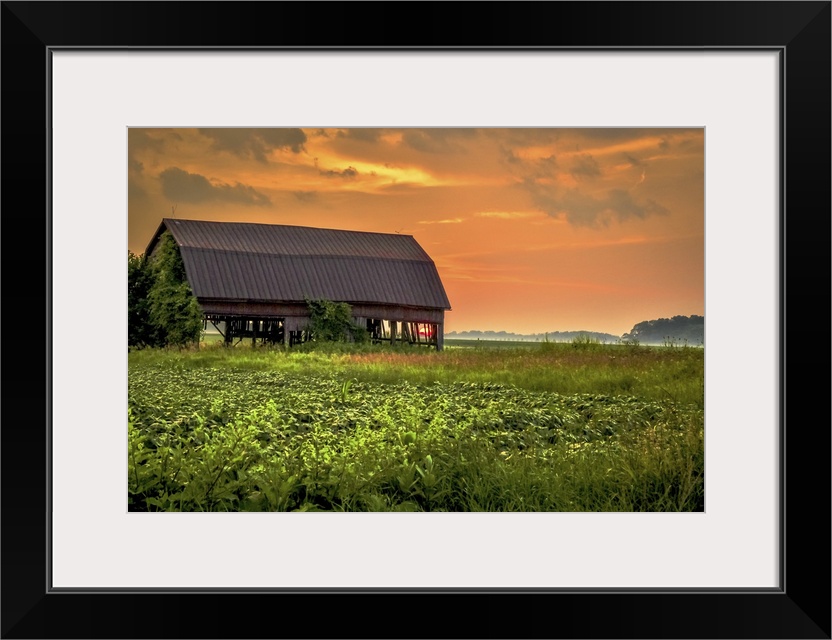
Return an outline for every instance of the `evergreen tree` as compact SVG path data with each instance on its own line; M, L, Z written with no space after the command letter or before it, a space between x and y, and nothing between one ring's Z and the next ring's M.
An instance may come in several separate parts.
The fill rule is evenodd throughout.
M154 275L144 255L140 256L128 251L128 346L140 348L150 346L159 346L159 339L154 328L150 322L150 303L148 299L149 293L154 281Z
M128 347L144 347L185 346L199 341L203 328L202 312L187 280L185 270L177 244L170 233L165 231L160 238L157 250L152 260L143 255L139 256L128 251Z
M202 312L187 280L185 270L177 244L170 233L166 231L162 235L151 266L154 276L154 281L148 294L149 308L149 320L164 345L185 346L199 341L203 328Z

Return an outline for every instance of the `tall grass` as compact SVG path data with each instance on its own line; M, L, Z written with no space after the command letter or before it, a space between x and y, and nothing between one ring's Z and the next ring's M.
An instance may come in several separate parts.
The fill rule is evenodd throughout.
M299 349L205 346L197 350L143 350L129 354L131 366L159 365L186 368L229 368L284 372L296 375L320 376L334 373L366 382L394 383L402 380L417 384L465 382L506 384L533 391L551 392L569 395L580 393L626 394L646 399L667 400L704 407L704 349L609 345L594 342L578 343L544 343L532 347L449 349L441 352L406 345L396 348L385 346L332 345L315 348Z

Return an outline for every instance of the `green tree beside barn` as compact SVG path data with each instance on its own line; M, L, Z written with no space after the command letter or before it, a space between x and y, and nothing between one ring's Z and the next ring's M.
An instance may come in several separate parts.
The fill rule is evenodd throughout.
M203 329L203 317L202 312L187 280L185 269L177 244L169 232L164 232L151 258L128 253L128 346L139 348L150 346L175 346L182 347L199 342Z

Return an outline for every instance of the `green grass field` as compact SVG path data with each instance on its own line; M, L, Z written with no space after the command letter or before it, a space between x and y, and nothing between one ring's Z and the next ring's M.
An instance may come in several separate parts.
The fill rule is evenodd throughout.
M252 347L249 341L228 350L209 337L198 350L138 350L129 353L128 464L128 506L130 510L225 511L699 511L704 509L704 349L591 343L488 343L450 340L443 352L408 346L305 345L292 349Z

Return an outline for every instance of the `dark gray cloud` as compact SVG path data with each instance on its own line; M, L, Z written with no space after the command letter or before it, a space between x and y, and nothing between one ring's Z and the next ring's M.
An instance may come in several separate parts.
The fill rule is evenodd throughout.
M625 160L633 167L638 167L643 165L642 161L629 154L625 153L623 155Z
M380 128L351 128L349 129L343 129L339 130L337 136L340 138L344 138L366 142L375 142L379 140L384 130Z
M478 133L478 129L468 128L434 128L430 129L404 129L402 143L418 151L429 153L447 153L464 151L464 147L459 143L463 140L474 138Z
M128 156L128 172L133 173L139 174L143 172L144 167L143 163L131 156Z
M629 191L621 189L609 189L601 195L591 195L576 189L559 190L553 185L541 184L533 180L525 180L519 185L529 193L535 205L550 216L565 218L568 222L577 226L595 227L608 225L612 219L622 222L632 218L642 219L654 215L668 215L669 209L651 199L636 199Z
M551 178L555 176L557 171L558 165L555 155L551 155L544 157L531 160L525 160L515 154L511 148L501 147L499 151L501 160L511 168L515 173L519 173L524 179L532 179Z
M479 130L486 137L496 141L501 145L512 147L519 147L538 146L555 143L561 138L562 132L567 130L556 128L487 128Z
M306 134L299 128L261 128L257 129L241 128L201 128L198 132L212 140L214 149L229 152L242 158L252 158L263 163L267 163L267 154L276 149L289 149L295 153L301 152L307 139Z
M130 151L150 149L158 153L162 151L164 147L164 142L162 139L153 137L147 134L146 130L139 128L128 128L128 146Z
M521 163L521 159L516 156L511 148L500 146L498 151L500 158L504 163L512 165L516 165Z
M601 171L599 165L591 155L585 153L575 158L572 163L570 169L571 175L577 179L590 178L596 178L601 176Z
M615 189L607 192L606 198L602 199L604 210L608 210L614 213L618 219L622 221L632 217L643 219L649 216L656 215L666 215L670 212L667 208L651 199L636 200L629 191L622 189Z
M648 137L661 136L671 136L687 134L696 131L701 131L701 129L687 128L630 128L613 127L609 128L580 128L572 130L579 137L583 137L598 142L620 142Z
M679 140L676 144L676 148L680 151L684 152L697 151L701 152L704 142L703 138L695 139L687 138Z
M511 148L501 147L501 153L504 161L518 180L517 186L529 195L535 207L553 217L562 218L575 226L596 227L606 225L613 220L623 221L633 218L644 218L654 215L666 215L669 210L656 201L637 197L626 189L609 189L605 191L593 188L591 192L583 188L563 188L557 179L559 171L567 172L579 181L603 179L603 171L593 156L585 153L563 160L563 169L554 155L533 159L525 159L519 156ZM640 162L625 154L630 163ZM599 182L586 182L597 187Z
M354 179L359 173L354 167L350 166L340 171L338 170L319 170L320 175L327 177L337 177L349 179Z
M142 176L144 169L144 164L135 157L136 153L146 150L150 150L157 153L162 152L164 145L162 140L151 137L142 129L128 128L128 207L135 208L146 206L149 201L148 193L142 183Z
M528 163L527 172L527 176L536 179L553 177L556 173L558 166L558 164L554 155L551 155L543 158L536 159Z
M656 131L665 132L666 130L661 129L614 127L602 128L579 128L572 130L576 136L598 141L614 141L618 142L623 141L641 138L650 135Z
M232 185L221 183L212 183L205 177L199 174L193 174L176 167L172 167L163 171L159 177L161 181L163 194L172 201L181 202L198 203L216 201L230 202L244 205L265 206L271 203L268 197L260 193L250 186L239 183Z
M298 201L306 203L311 202L317 200L318 196L318 191L293 191L292 194Z
M128 128L128 169L129 173L142 174L144 167L143 163L137 159L135 153L143 151L150 150L156 153L162 153L164 146L164 140L149 136L143 129L132 128Z

